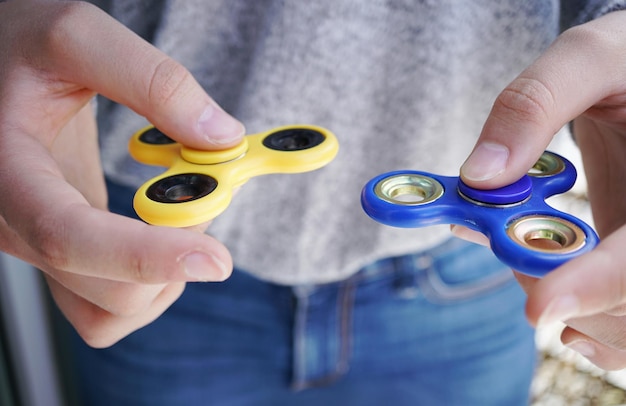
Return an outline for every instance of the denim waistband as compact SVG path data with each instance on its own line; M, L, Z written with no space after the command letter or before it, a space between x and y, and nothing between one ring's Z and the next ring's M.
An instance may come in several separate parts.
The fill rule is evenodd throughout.
M357 280L375 278L383 274L400 271L410 273L422 271L431 267L433 263L436 259L467 247L469 243L463 240L456 238L451 238L429 249L414 253L384 258L367 265L354 275Z

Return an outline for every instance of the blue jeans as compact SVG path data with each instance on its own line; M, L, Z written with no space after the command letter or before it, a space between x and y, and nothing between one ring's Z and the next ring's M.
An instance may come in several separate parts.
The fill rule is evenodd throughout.
M89 348L76 337L74 346L78 384L85 405L385 405L526 405L536 358L533 331L525 320L523 310L525 296L508 270L497 261L486 248L453 239L432 250L412 255L384 259L366 267L347 280L330 284L288 287L264 282L238 269L224 283L189 283L182 297L156 321L124 339L111 348L99 350ZM127 209L117 207L118 211L129 213ZM117 189L112 195L120 198Z

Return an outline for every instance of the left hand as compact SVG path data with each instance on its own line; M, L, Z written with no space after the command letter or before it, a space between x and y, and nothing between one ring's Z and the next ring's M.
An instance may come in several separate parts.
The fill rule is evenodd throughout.
M226 247L211 236L169 227L149 226L139 221L108 212L93 111L87 104L96 93L123 104L145 117L178 142L195 148L219 150L239 144L244 132L244 126L218 106L185 68L93 5L78 1L30 1L0 2L0 117L0 189L5 192L0 200L0 250L28 262L44 273L56 304L86 343L95 347L107 347L157 318L177 299L188 281L223 281L232 272L232 259Z
M526 313L532 325L563 321L568 325L560 336L563 343L579 352L601 368L616 369L626 368L626 30L626 11L612 13L564 32L541 57L519 75L498 97L473 152L461 169L461 177L471 187L489 189L505 186L519 179L536 161L559 129L574 119L574 133L581 151L589 188L589 197L596 228L602 240L596 249L565 264L539 280L517 274L518 280L528 294ZM468 239L475 239L462 229L455 232Z

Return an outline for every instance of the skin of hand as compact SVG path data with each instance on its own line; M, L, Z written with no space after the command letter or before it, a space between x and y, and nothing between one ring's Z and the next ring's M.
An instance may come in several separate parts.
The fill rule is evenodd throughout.
M98 93L128 106L178 141L195 148L222 149L238 145L244 133L243 125L223 111L202 89L187 70L94 6L80 2L42 2L26 0L0 3L0 187L4 191L0 204L0 249L32 264L43 271L56 303L84 340L93 347L107 347L158 317L178 298L188 281L222 281L232 273L232 260L228 251L219 241L196 231L153 226L107 212L107 197L99 159L96 126L90 100Z
M600 367L609 370L626 367L626 169L626 11L616 11L588 23L572 28L565 32L529 67L520 74L498 97L474 149L461 169L461 177L472 187L490 189L505 186L520 178L535 162L558 130L572 119L575 137L581 152L588 183L588 192L596 228L602 240L593 251L568 262L539 280L516 273L519 282L528 294L526 313L531 325L541 325L563 320L567 326L562 332L561 341ZM453 231L457 236L487 245L485 238L468 229L455 226Z

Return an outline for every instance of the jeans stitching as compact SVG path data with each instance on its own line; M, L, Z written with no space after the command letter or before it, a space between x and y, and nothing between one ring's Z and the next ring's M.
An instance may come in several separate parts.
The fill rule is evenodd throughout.
M481 279L471 284L466 284L457 288L446 285L441 279L434 267L427 269L418 276L419 280L419 284L424 297L433 303L445 304L473 298L491 291L510 283L514 280L512 272L500 272Z

